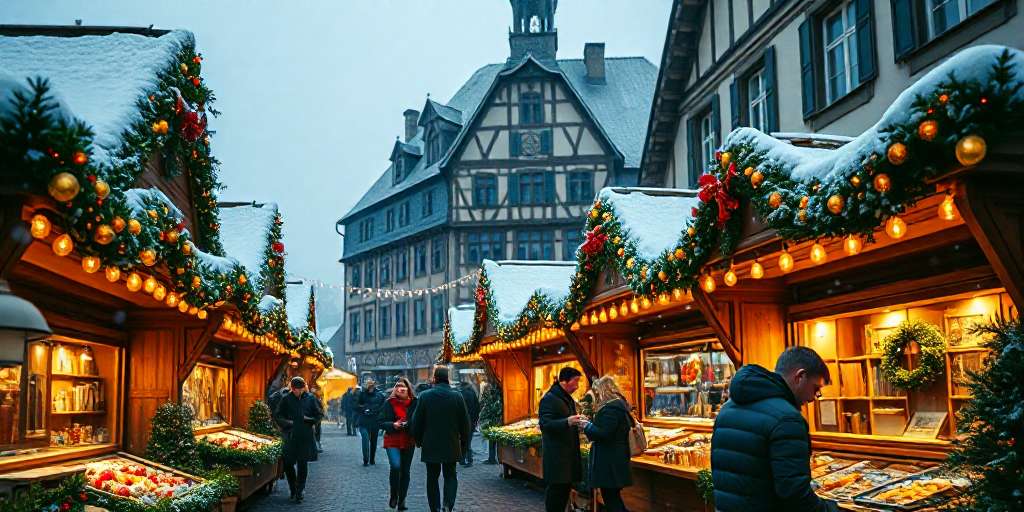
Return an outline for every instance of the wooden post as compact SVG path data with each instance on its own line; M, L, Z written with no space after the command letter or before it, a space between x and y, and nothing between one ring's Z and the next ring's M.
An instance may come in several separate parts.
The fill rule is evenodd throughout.
M581 366L587 378L588 382L593 382L600 374L591 360L586 350L575 334L569 329L565 329L563 333L567 341L567 344L571 352L575 355Z
M735 362L742 362L742 357L739 351L731 333L727 326L719 316L717 309L708 294L698 287L693 287L692 294L695 303L701 311L707 320L709 325L719 339L727 355Z
M1024 195L1020 194L1024 187L1024 180L1017 175L984 175L967 172L957 184L954 202L962 217L1000 281L1018 308L1024 305L1024 231Z

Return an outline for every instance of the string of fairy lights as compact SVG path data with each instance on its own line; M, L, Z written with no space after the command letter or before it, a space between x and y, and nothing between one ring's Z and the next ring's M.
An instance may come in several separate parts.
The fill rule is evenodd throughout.
M379 299L415 297L438 294L453 289L469 285L475 286L480 272L477 270L451 281L435 286L419 288L384 288L353 286L322 281L289 274L290 278L303 281L305 283L318 288L340 290L346 293L360 295L364 298L375 297Z

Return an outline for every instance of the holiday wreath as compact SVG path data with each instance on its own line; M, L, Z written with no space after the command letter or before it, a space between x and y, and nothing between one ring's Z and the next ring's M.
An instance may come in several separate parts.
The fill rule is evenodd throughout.
M894 332L882 341L883 353L880 365L883 377L897 387L909 390L917 389L934 381L944 370L944 356L946 345L945 339L936 327L926 322L917 321L901 323ZM903 367L904 351L907 345L915 341L921 349L920 365L916 368L909 370Z

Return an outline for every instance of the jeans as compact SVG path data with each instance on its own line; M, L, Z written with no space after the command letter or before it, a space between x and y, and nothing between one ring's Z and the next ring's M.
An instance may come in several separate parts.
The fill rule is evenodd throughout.
M375 456L378 438L379 436L379 429L375 428L369 429L365 427L360 427L359 430L362 442L362 447L363 463L371 463L375 461Z
M286 458L284 461L284 471L286 475L291 494L299 494L303 492L306 483L308 472L308 462L304 460L296 460ZM296 465L297 467L297 475L296 472Z
M621 497L621 488L601 488L601 495L605 505L604 509L608 512L628 512Z
M557 484L548 484L545 491L545 512L564 512L570 496L571 484L567 483L559 483Z
M404 504L407 494L410 482L410 474L415 448L411 447L406 449L394 448L386 448L387 455L390 467L390 489L391 497L397 497L400 504Z
M427 492L428 502L431 512L441 512L441 493L438 486L438 478L443 473L444 482L443 489L443 500L444 510L453 510L458 486L458 482L456 472L456 463L426 463L427 475Z

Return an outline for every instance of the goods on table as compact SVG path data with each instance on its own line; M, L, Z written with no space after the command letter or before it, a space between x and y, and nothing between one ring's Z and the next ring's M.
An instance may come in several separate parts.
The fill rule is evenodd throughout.
M970 486L970 480L960 475L950 474L935 470L930 470L895 481L860 494L855 499L856 503L875 507L898 508L904 510L912 510L923 507L936 505L949 501L956 494L960 493Z
M680 437L684 432L684 428L663 428L644 425L644 429L645 435L648 443L648 447L655 447Z
M115 457L92 462L86 464L86 480L88 485L95 490L105 492L118 497L138 500L146 504L154 504L162 498L176 498L189 491L197 483L188 478L153 468L125 458Z
M905 464L895 464L879 461L863 461L815 479L812 485L816 486L817 493L828 498L838 500L850 500L855 496L867 491L921 471L926 468L920 466Z
M811 465L812 469L812 478L816 479L848 467L858 462L854 460L839 458L834 457L828 454L817 454L812 457Z
M667 443L657 448L646 450L645 455L658 458L663 464L677 465L698 468L705 468L710 467L710 443L711 435L703 433L694 433Z
M541 440L541 432L539 426L539 420L535 418L530 418L506 425L493 427L482 430L482 436L486 439L501 444L523 447L540 444Z
M236 430L226 430L224 431L198 435L198 439L221 447L242 450L254 451L274 443L274 440L242 431Z

